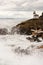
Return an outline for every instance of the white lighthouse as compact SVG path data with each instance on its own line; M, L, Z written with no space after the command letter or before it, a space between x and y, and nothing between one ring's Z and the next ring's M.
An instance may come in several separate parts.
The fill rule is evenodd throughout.
M33 13L33 18L36 19L40 17L38 16L40 15L36 14L35 10Z

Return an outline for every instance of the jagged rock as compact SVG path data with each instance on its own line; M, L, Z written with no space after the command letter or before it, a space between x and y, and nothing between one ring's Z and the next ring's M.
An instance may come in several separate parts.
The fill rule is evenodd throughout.
M37 42L41 42L42 41L35 37L34 38L30 37L25 38L29 40L32 42L37 41Z
M0 28L0 35L4 35L8 34L8 30L5 28Z
M26 39L31 41L32 43L34 40L34 39L30 37L27 37Z

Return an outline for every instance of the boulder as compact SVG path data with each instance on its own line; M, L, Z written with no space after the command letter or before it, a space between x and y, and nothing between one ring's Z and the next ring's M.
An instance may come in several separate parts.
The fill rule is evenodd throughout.
M0 28L0 35L4 35L8 34L8 30L5 28Z
M41 40L40 40L36 37L28 37L26 39L31 41L32 42L36 42L34 41L41 42Z

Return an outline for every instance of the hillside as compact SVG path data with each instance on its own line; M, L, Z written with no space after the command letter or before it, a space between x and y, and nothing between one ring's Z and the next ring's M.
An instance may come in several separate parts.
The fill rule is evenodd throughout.
M38 29L36 30L41 29L43 32L43 12L42 15L37 19L38 18L34 19L35 18L28 20L27 20L23 22L18 24L19 25L15 25L17 26L15 27L19 29L19 33L22 34L28 34L26 35L31 34L32 31L30 30L33 29L35 30Z

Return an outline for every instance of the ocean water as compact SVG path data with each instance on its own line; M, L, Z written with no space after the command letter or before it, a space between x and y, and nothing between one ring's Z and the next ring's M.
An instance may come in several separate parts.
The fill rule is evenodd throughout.
M25 35L17 35L16 33L15 35L3 35L4 36L0 35L0 65L43 65L43 49L40 49L40 50L36 49L37 48L37 46L43 45L43 41L39 43L36 42L31 42L29 40L26 39L26 37L29 37ZM28 51L27 52L29 52L29 54L25 54L25 52L22 52L18 49L20 47L20 49L22 50L22 49L25 49L26 50L26 48L28 48ZM32 48L32 45L33 45L33 48ZM15 50L17 50L16 52ZM36 46L34 47L34 46ZM19 52L18 52L19 51Z

